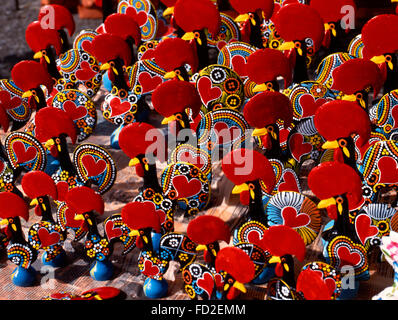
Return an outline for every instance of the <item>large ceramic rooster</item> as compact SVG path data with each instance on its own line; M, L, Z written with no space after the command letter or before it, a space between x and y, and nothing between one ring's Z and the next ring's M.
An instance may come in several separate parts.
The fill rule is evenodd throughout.
M8 192L0 192L0 198L1 208L0 210L1 224L7 226L6 234L8 235L9 241L7 247L7 255L9 260L17 266L12 275L12 281L15 285L24 287L33 285L36 280L36 272L32 265L37 258L37 252L25 239L21 224L20 217L27 221L29 218L29 214L28 207L24 200L16 194Z
M309 80L307 65L307 55L308 41L313 45L315 52L320 48L324 35L324 25L322 19L316 10L306 5L298 3L293 3L282 7L273 18L276 30L281 37L285 42L277 49L282 50L291 50L289 53L290 58L294 67L293 80L294 83L299 83L303 81Z
M160 233L160 218L154 207L151 203L135 202L131 202L123 207L121 213L123 221L131 230L131 236L138 236L137 245L141 250L138 261L138 266L141 273L147 277L144 286L144 293L150 298L158 298L162 297L167 293L168 287L167 281L163 277L168 268L169 262L161 257L154 248L154 245L151 234L153 230L156 233Z
M187 40L192 40L192 44L196 49L198 57L198 69L200 70L209 65L209 59L207 39L206 31L212 34L214 39L219 32L221 21L220 14L216 6L209 0L178 0L175 5L174 10L174 18L177 24L185 33L182 39Z
M32 200L30 204L35 205L35 211L36 215L41 216L41 221L32 225L29 229L28 234L28 241L32 247L39 251L40 249L44 251L42 258L43 264L58 267L65 265L66 254L63 248L63 243L66 238L66 235L61 226L55 222L51 209L50 196L53 200L57 200L58 194L55 183L49 175L41 171L33 171L24 175L22 179L21 184L25 194Z
M235 21L242 23L241 33L245 39L245 41L258 48L263 48L264 46L262 36L262 31L261 29L262 21L270 19L273 13L274 7L274 0L263 0L247 1L231 0L230 3L234 10L238 12L239 16L235 18Z
M90 261L94 261L90 267L90 275L95 280L102 281L109 280L113 274L113 266L109 259L109 258L112 253L112 247L106 237L102 236L98 231L95 213L102 215L104 212L104 202L100 194L99 194L90 188L83 186L71 189L66 195L66 203L69 209L76 213L74 219L87 224L88 230L84 245L85 253Z
M364 59L370 59L381 67L383 76L386 80L384 84L384 94L398 88L398 74L396 66L397 61L395 53L398 51L398 37L397 33L398 23L398 15L390 14L383 14L374 17L367 22L362 29L362 39L364 46L363 53Z
M333 226L325 231L322 236L324 240L324 249L323 253L327 262L339 271L346 266L351 266L355 274L356 285L351 294L355 294L355 289L358 289L359 281L369 279L369 266L366 248L362 244L357 234L357 229L358 225L354 223L350 211L354 210L361 207L364 201L362 194L362 183L361 179L354 169L344 163L332 162L325 162L320 165L312 169L308 177L308 184L310 188L320 200L317 208L326 208L329 217L334 221Z

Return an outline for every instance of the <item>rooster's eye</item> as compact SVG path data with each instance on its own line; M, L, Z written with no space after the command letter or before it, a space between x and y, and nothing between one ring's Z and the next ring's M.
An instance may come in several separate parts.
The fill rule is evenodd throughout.
M392 57L390 55L386 55L385 58L386 62L391 62L392 61Z
M196 39L200 38L200 36L199 32L195 32L194 35Z
M345 139L341 139L340 141L339 139L339 146L342 147L346 147L347 145L347 141Z
M56 138L55 141L56 144L60 144L60 142L61 142L59 138Z
M175 72L177 76L181 75L181 71L179 70L175 70Z
M301 43L299 42L295 42L294 45L296 49L301 48Z
M359 100L363 99L363 97L362 93L357 93L356 96L357 99Z
M248 186L250 190L254 190L255 188L254 184L250 183L249 182Z
M342 204L343 202L343 198L342 197L338 197L337 199L336 197L336 203L338 204Z

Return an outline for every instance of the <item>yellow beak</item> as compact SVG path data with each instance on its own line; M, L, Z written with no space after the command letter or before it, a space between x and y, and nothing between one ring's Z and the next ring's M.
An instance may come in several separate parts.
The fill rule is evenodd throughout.
M250 17L249 14L240 14L242 15L238 15L235 19L235 22L243 22L247 21Z
M134 158L129 161L129 166L132 167L140 163L140 162L138 158Z
M371 61L377 64L380 64L385 63L386 59L384 55L378 55L380 56L375 56L371 58Z
M342 100L347 101L356 101L357 98L355 94L350 94L352 95L343 95Z
M174 13L174 7L169 7L163 12L163 16L165 17L169 15L173 15Z
M44 54L40 51L38 52L36 52L33 57L35 59L40 59L44 56L45 59L48 64L50 64L50 60L48 56L46 55L42 55Z
M281 44L278 48L278 50L282 51L294 49L295 47L295 45L293 41L289 41L291 42L285 42Z
M335 149L339 148L339 144L338 144L337 140L333 141L326 141L322 146L323 149Z
M28 98L32 96L33 94L31 90L24 92L22 96L22 98Z
M195 39L195 34L192 32L188 32L183 35L182 39L188 41ZM197 40L200 46L201 44L202 46L202 42L200 38L197 38Z
M84 215L82 214L76 214L74 218L74 220L81 220L79 221L84 220L85 220Z
M100 66L100 70L105 71L110 69L111 67L109 63L104 63Z
M252 91L255 93L259 92L263 92L269 90L266 84L264 83L265 84L256 85L253 89Z
M232 194L239 194L244 191L248 191L249 190L249 186L245 183L243 183L243 184L235 186L232 190Z
M44 146L48 149L50 149L55 143L53 139L48 139L50 140L47 140Z
M266 128L257 128L253 130L252 135L252 136L257 137L266 135L268 132Z
M325 23L324 26L326 31L331 30L333 36L335 37L337 36L337 32L335 28L331 28L330 24L329 23Z
M0 221L0 225L4 225L2 226L7 225L8 225L8 220L7 219L3 219Z
M199 245L196 247L196 251L202 251L207 250L207 246L205 245Z
M234 287L244 293L248 292L247 291L245 287L241 282L235 281L234 285L233 283L233 287Z
M272 256L268 262L270 264L277 263L281 263L281 260L279 256Z
M37 206L38 205L38 201L36 197L35 199L34 199L30 202L30 206Z
M178 118L174 115L172 115L172 116L164 118L162 122L160 123L163 124L167 124L173 121L176 121L177 119Z
M332 197L331 198L325 199L320 201L317 206L319 209L326 208L332 205L335 205L336 204L336 200Z
M130 237L139 236L140 234L138 230L132 230L129 234Z

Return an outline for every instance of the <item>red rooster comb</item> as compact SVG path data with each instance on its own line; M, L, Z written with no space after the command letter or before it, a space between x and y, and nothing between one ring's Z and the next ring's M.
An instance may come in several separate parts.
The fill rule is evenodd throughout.
M302 270L298 276L297 280L296 291L301 292L306 300L331 300L332 293L331 293L329 288L325 282L322 277L322 273L308 268L309 269Z
M134 44L138 46L141 41L141 32L140 28L138 24L133 17L125 14L118 13L114 13L106 18L104 24L106 32L107 33L118 36L126 40L130 37L134 39Z
M198 57L196 52L190 44L186 41L179 38L167 38L159 43L155 50L154 55L155 61L157 65L163 69L168 72L172 71L184 65L185 64L189 64L191 67L193 72L196 72L198 67Z
M104 212L104 203L103 199L100 194L96 192L92 189L84 186L81 186L70 189L66 195L66 202L68 207L72 208L78 214L82 214L94 211L102 215Z
M42 171L32 171L25 174L22 179L21 184L24 192L30 199L34 199L43 196L51 196L53 200L57 200L58 196L57 188L53 179L49 175Z
M278 92L266 91L258 94L251 98L244 108L244 116L250 125L256 128L262 128L268 125L276 123L279 119L284 121L284 126L285 128L289 127L293 119L293 110L290 99L283 94Z
M358 134L361 139L361 145L364 145L370 137L371 129L371 124L367 112L354 101L335 100L326 103L317 109L314 118L314 124L320 135L324 137L328 141L334 141L340 138L348 137L352 134Z
M29 46L34 53L38 52L46 49L51 46L55 49L57 55L60 55L62 51L62 44L60 36L57 30L48 28L49 29L43 29L39 21L35 21L29 24L25 32L25 38Z
M311 170L308 176L308 185L317 198L324 200L340 195L346 194L348 199L350 208L355 208L363 201L362 190L362 182L360 177L353 168L346 164L338 162L324 162Z
M124 127L121 131L119 135L119 143L120 147L127 156L132 159L136 157L141 154L145 155L148 149L154 142L152 139L156 136L158 140L159 136L163 137L160 130L156 129L151 124L135 122Z
M263 154L251 149L235 149L227 154L222 161L222 169L227 178L236 185L240 185L247 182L262 179L265 184L269 193L275 188L275 174L269 161Z
M338 90L350 95L365 89L369 87L373 88L375 99L381 88L383 83L383 77L379 67L372 61L359 58L355 58L345 62L334 70L332 74L333 78L333 84L332 89Z
M291 84L292 78L292 72L289 60L281 51L267 48L256 51L249 56L247 61L246 68L248 77L254 82L258 84L262 84L268 82L276 80L278 76L283 76L285 83L285 89Z
M345 6L350 6L356 9L355 1L351 0L336 0L332 1L324 0L311 0L310 7L316 10L320 15L325 23L338 22L345 16L345 11L341 9Z
M41 85L46 86L47 90L51 93L53 86L53 81L45 66L39 62L33 61L24 60L16 64L13 68L11 72L12 79L18 88L19 87L22 91L26 91L37 88Z
M46 5L41 7L38 19L40 21L43 19L47 19L48 15L53 13L54 15L55 30L67 29L70 37L74 34L75 30L75 22L71 13L67 8L61 5L51 4L53 5ZM45 23L47 20L42 21Z
M255 267L249 256L241 249L234 247L225 247L219 251L216 258L215 265L217 272L223 271L228 273L230 275L237 281L244 283L248 283L254 278L255 274Z
M302 238L295 230L290 227L283 225L272 226L265 231L263 238L264 247L272 254L270 255L281 257L285 255L294 255L298 260L303 261L305 257L306 249L305 244Z
M183 112L186 108L190 108L192 111L192 117L195 118L199 113L202 104L200 97L194 84L186 81L174 80L170 80L159 85L152 94L152 102L155 109L158 113L165 117L169 117L175 114Z
M129 66L131 63L131 51L126 42L120 37L115 35L107 34L99 34L92 40L90 53L95 56L98 61L102 63L107 63L118 58L121 58L126 66Z
M241 14L251 13L255 12L260 9L263 12L265 21L266 20L268 20L272 15L274 7L274 0L252 0L248 1L236 0L230 0L230 3L234 10Z
M364 44L364 48L363 53L365 58L370 58L388 53L393 54L398 50L398 15L392 14L383 14L374 17L367 22L362 29L362 40Z
M20 216L27 222L29 218L29 210L28 206L24 200L19 196L14 193L10 192L0 192L0 217L3 219Z
M325 30L323 21L318 12L310 6L298 3L293 3L282 7L275 16L273 21L276 29L281 37L287 42L294 41L301 41L310 38L314 41L314 46L317 50L321 46Z
M6 105L0 101L0 125L3 129L4 133L5 133L8 131L9 125L10 120L8 115L6 111Z
M214 242L219 241L224 241L229 244L230 238L230 230L227 224L221 219L215 216L202 215L196 218L189 223L187 229L187 236L194 242L198 244L202 244L207 245Z
M178 0L161 0L162 3L167 7L173 7L177 1Z
M160 223L159 216L156 212L155 208L153 204L149 202L132 202L127 204L122 208L121 212L122 220L130 229L135 230L150 228L154 229L156 232L160 232Z
M71 138L73 145L76 141L77 135L76 128L74 123L71 119L66 112L61 109L56 108L52 107L46 107L37 111L35 118L35 123L36 127L35 130L36 138L41 142L45 142L53 138L58 137L62 134L67 134Z
M210 33L214 38L219 32L221 21L220 14L217 8L213 2L209 0L178 0L175 5L174 12L174 17L177 24L181 28L186 32L192 32L201 30L207 28Z

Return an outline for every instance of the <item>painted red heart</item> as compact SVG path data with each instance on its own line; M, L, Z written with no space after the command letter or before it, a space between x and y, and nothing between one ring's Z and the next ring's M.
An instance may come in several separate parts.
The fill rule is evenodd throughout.
M297 181L295 175L290 171L286 171L283 173L282 180L283 182L279 184L278 189L279 192L286 191L291 191L300 192L300 189L297 183Z
M158 85L159 85L164 82L163 81L162 77L156 75L152 77L148 72L141 72L138 78L138 81L142 87L142 93L149 93L156 89Z
M302 157L305 155L309 154L312 150L312 146L310 143L304 142L304 136L298 133L294 133L289 140L289 145L291 153L293 157L296 161L300 162Z
M396 105L392 108L391 112L391 116L394 121L394 124L392 129L394 129L398 128L398 106Z
M361 214L356 217L355 222L355 228L358 236L363 245L366 241L369 238L374 236L378 234L378 232L379 232L377 227L372 225L372 222L370 217L366 214Z
M385 156L381 158L380 158L377 164L377 166L380 172L380 177L378 182L380 183L391 184L397 183L398 171L398 166L397 162L394 158L386 156Z
M208 103L219 98L222 94L222 90L220 88L216 87L212 87L212 84L210 78L206 77L201 77L198 82L197 85L198 91L200 95L202 101L204 105L208 105Z
M83 50L84 51L91 54L92 46L92 45L91 41L87 40L86 40L81 43L81 47Z
M229 127L227 123L223 122L217 122L213 127L213 129L217 134L218 137L217 144L223 144L228 143L235 140L236 139L241 135L241 130L236 126Z
M22 102L21 98L17 97L15 97L11 98L11 94L7 91L3 90L4 91L0 91L0 104L2 104L6 110L16 108L20 106Z
M38 231L38 236L41 242L41 247L47 247L59 243L60 239L60 234L57 232L52 232L50 233L47 229L43 228L40 228Z
M227 45L227 42L223 41L219 41L218 40L217 45L218 50L220 50Z
M183 175L178 175L173 178L172 183L174 187L178 194L177 197L181 199L184 198L188 198L193 196L197 194L201 191L201 182L197 179L191 179L189 182L187 177Z
M60 201L65 201L67 192L68 192L69 188L69 186L67 182L65 181L59 181L56 185L58 197L59 202Z
M153 49L147 49L149 50L145 51L146 52L142 55L140 60L152 59L154 58L154 54L155 50Z
M35 159L37 155L37 151L33 146L29 146L27 149L22 141L15 141L12 145L12 150L14 151L16 158L16 162L22 164L20 163L25 163Z
M153 205L154 211L155 209L157 216L158 214L160 224L164 224L162 223L166 222L167 217L166 213L162 210L157 210L156 207L155 203L154 203L151 201L146 201L144 202L151 203Z
M80 69L76 71L76 76L79 80L84 81L90 80L91 79L96 76L97 73L96 72L92 70L90 65L87 61L83 61L80 65Z
M158 27L156 35L156 39L159 39L170 33L170 29L162 19L159 19L158 22Z
M264 250L267 250L266 244L264 240L262 235L256 230L251 230L247 235L247 242L258 245L258 246Z
M318 108L326 102L326 99L321 98L316 100L313 96L309 94L305 94L300 97L299 102L302 108L302 117L308 117L313 116Z
M201 278L197 279L197 283L198 287L202 289L207 293L209 297L211 297L214 287L215 283L214 282L213 276L208 272L204 272Z
M361 255L357 252L354 251L347 247L343 246L342 246L337 249L337 254L339 258L340 262L339 268L341 268L346 265L352 266L354 267L358 265L360 263L361 259Z
M119 227L115 227L114 221L110 220L109 219L105 225L105 232L109 240L116 238L119 238L123 233L122 229Z
M111 113L110 118L116 117L121 115L127 112L131 109L131 106L129 102L128 101L122 102L121 102L120 98L116 97L113 97L109 104L111 109Z
M215 274L214 275L215 284L217 289L222 289L224 285L224 280L222 276L220 275L222 274L217 273Z
M89 155L84 155L81 160L84 167L86 171L88 177L95 177L103 173L106 169L106 161L102 159L98 159L96 160L93 156Z
M145 260L144 265L144 269L143 267L142 274L143 274L149 277L158 275L160 271L159 267L153 264L151 260Z
M279 137L280 143L281 145L287 142L288 137L290 133L290 130L288 129L282 128L279 132Z
M77 121L79 119L84 118L87 114L88 113L86 108L83 106L77 106L74 102L70 101L67 101L63 104L63 108L65 111L73 121Z
M205 162L199 154L193 154L187 151L180 155L178 160L182 162L186 162L194 165L200 169L202 169L205 164Z
M296 228L308 225L311 221L309 216L305 213L298 213L296 209L292 207L284 207L282 210L281 214L283 218L284 222L283 224L292 228Z
M130 16L133 17L140 27L142 26L146 23L148 19L148 15L145 11L141 11L137 13L136 9L134 7L130 6L131 7L128 7L125 13L125 14Z
M241 77L245 77L248 75L247 72L246 59L242 56L237 55L237 56L232 57L231 63L232 63L233 70Z

